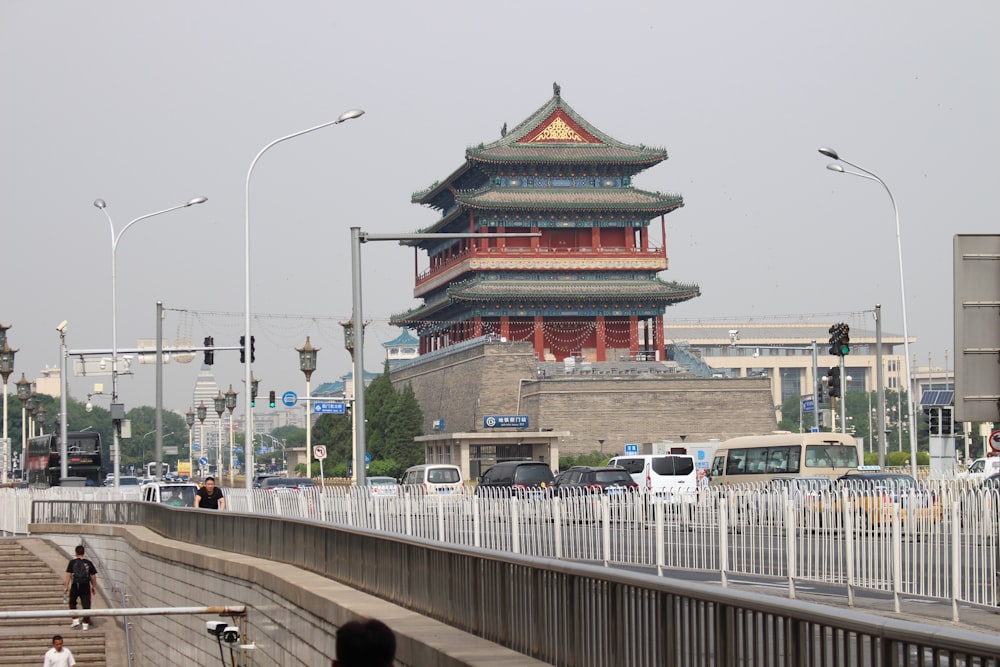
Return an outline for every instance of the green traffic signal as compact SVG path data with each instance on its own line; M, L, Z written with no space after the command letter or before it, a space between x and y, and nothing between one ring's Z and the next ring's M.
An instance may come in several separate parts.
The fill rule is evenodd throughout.
M276 406L276 392L272 390L272 391L269 392L269 407L271 408L275 408Z

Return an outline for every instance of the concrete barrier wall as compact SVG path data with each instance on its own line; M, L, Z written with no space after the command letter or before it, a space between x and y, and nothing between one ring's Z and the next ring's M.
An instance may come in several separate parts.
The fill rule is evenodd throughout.
M33 525L32 533L46 538L68 552L83 540L88 546L88 555L98 563L100 586L124 585L128 607L165 607L242 604L248 607L241 644L252 642L256 648L244 652L246 666L326 667L334 655L336 628L352 619L375 616L389 625L398 637L397 666L436 665L455 667L495 664L500 657L505 665L537 666L545 664L310 572L289 565L166 539L145 528L133 526L69 525ZM206 633L205 622L219 617L163 615L130 618L134 664L183 665L218 665L219 655L217 640ZM120 596L106 592L107 599L119 600ZM228 645L224 645L227 664L229 659Z

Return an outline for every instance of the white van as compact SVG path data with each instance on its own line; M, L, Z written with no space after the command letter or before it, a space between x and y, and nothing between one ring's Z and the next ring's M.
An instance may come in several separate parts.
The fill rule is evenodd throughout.
M995 473L1000 473L1000 457L995 456L991 457L975 459L966 472L959 475L960 478L976 480L978 482Z
M692 496L697 489L697 473L694 457L686 454L653 454L651 455L625 455L612 458L608 465L622 467L631 475L641 492L659 495Z
M199 487L196 483L180 482L152 482L143 485L141 489L141 501L164 504L176 507L194 507L194 499Z
M459 494L463 492L465 487L460 468L456 465L446 464L422 464L408 468L404 473L401 483L405 491L414 491L427 494Z

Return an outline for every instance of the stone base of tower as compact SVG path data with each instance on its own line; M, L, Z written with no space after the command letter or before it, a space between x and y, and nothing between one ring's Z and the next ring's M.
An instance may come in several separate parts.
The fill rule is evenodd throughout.
M480 339L422 356L391 371L391 382L398 388L410 383L423 412L425 421L423 445L429 461L461 462L472 477L496 460L496 455L544 460L557 468L557 455L577 455L602 449L605 454L624 453L624 445L682 440L682 434L691 442L767 433L777 428L769 378L702 379L676 371L674 366L663 362L627 367L619 363L594 364L587 375L554 373L536 360L533 343ZM527 416L527 428L488 428L488 416ZM451 438L452 434L479 434L492 433L482 446L468 440Z

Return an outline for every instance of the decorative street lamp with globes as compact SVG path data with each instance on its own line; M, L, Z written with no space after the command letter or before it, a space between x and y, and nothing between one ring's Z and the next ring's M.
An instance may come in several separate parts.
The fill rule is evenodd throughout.
M308 477L312 477L311 463L312 459L311 430L312 415L311 404L311 376L316 369L318 348L312 345L308 335L303 348L296 348L300 359L300 369L304 373L306 380L305 407L306 425L306 473Z
M185 420L189 430L189 463L188 472L189 480L193 475L193 427L195 419L195 415L192 409L190 408L185 414Z
M207 458L207 449L205 441L204 427L204 423L207 416L207 408L202 400L196 410L196 416L200 423L200 444L202 455Z
M8 479L8 470L11 469L10 463L11 451L8 435L8 392L7 385L10 375L14 369L15 350L10 347L6 338L6 330L11 327L0 325L2 340L0 347L0 376L3 382L3 407L2 414L3 424L2 428L3 440L3 451L2 455L3 469L0 473L0 481L6 485Z
M223 464L222 425L221 417L226 407L226 399L219 389L217 396L213 399L214 407L218 417L217 426L217 466L216 470L219 483L221 486L223 470Z
M22 441L21 460L20 464L22 472L22 479L26 479L27 453L27 431L26 408L26 403L30 395L31 383L26 378L22 371L22 378L16 383L17 391L17 396L21 403L21 419Z
M234 444L233 421L233 412L237 404L237 392L234 391L231 383L225 395L225 406L229 413L229 457L230 466L229 470L230 486L234 486L235 465L234 464Z

